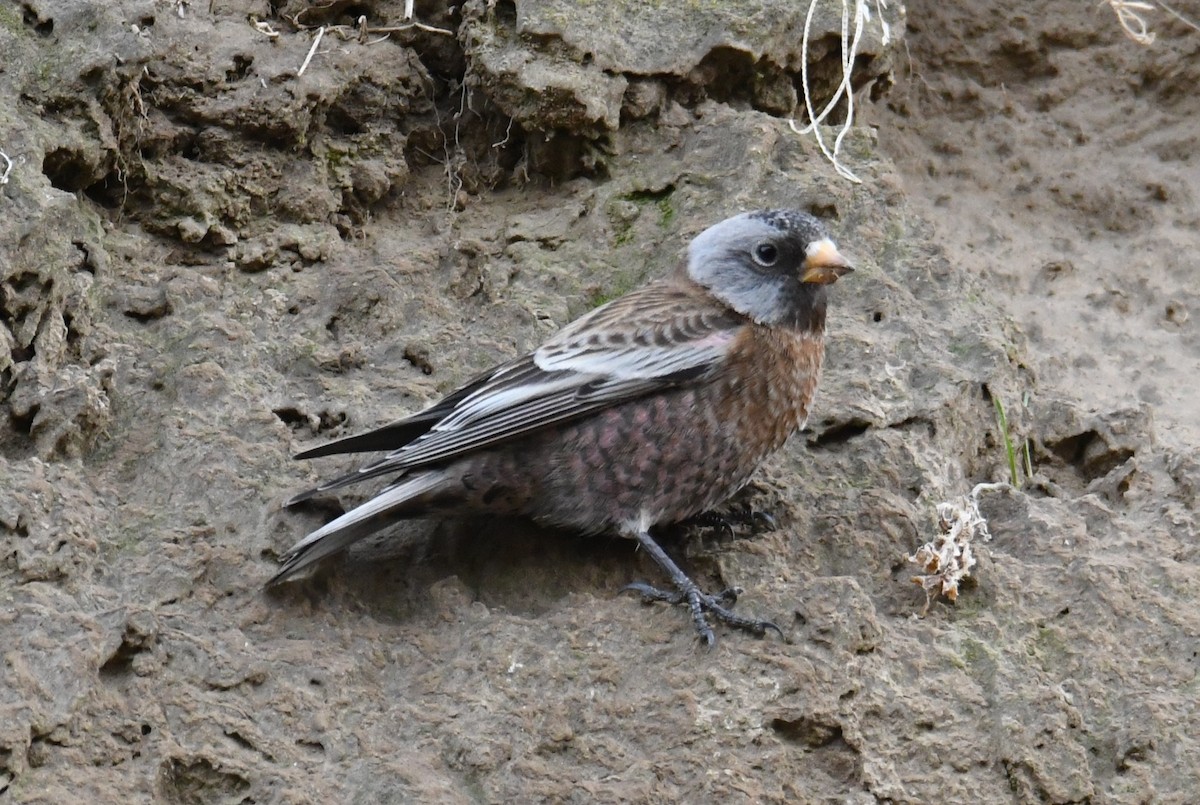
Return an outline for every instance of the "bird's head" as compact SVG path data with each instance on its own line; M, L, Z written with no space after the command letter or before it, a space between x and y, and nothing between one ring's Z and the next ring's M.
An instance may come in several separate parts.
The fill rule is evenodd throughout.
M734 310L764 325L820 329L824 327L826 287L853 268L839 252L821 222L809 214L793 210L771 210L744 213L718 223L698 235L689 245L686 269L688 276Z

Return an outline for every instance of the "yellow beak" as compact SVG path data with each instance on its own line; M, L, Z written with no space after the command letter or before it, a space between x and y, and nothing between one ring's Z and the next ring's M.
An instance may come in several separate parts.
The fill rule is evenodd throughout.
M800 279L803 283L825 284L834 283L840 276L853 271L853 267L846 258L841 255L836 246L830 239L826 238L809 244L806 258L803 264L803 272Z

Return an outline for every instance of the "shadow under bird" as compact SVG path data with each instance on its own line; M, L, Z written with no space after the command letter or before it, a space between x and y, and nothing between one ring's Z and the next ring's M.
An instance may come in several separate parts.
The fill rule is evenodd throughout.
M570 324L532 352L484 372L427 409L392 424L300 453L301 458L384 450L383 457L291 498L291 506L325 491L384 475L391 481L379 494L305 537L288 551L272 586L399 519L436 515L488 514L522 516L544 524L590 533L614 532L637 540L668 576L674 589L668 592L640 582L629 586L647 599L686 605L699 637L711 645L715 639L708 617L761 635L775 624L733 613L734 592L710 594L701 590L651 536L653 527L686 520L710 509L743 486L760 464L805 423L822 365L828 286L851 269L817 218L795 210L743 212L698 234L677 271L598 308Z

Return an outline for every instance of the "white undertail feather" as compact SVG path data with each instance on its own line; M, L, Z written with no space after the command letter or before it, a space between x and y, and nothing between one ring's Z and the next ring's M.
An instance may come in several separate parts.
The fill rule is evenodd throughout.
M325 558L343 550L359 540L391 524L399 511L433 490L445 480L441 471L431 471L404 478L361 505L342 515L299 541L286 553L281 569L267 584L274 584L284 581Z

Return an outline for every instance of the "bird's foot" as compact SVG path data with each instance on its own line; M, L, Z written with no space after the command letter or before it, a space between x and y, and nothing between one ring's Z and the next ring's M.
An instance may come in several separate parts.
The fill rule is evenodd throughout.
M735 535L733 523L730 517L720 511L708 510L691 517L677 524L685 528L712 528L718 531L728 539L732 539Z
M729 610L736 602L741 590L737 588L728 588L714 595L702 592L695 583L688 580L674 592L665 591L643 582L633 582L622 590L637 592L646 603L663 602L674 605L687 604L694 626L701 640L711 647L715 643L716 638L705 613L728 625L762 637L769 628L783 637L783 631L773 622L744 616Z
M685 593L681 591L669 592L653 586L644 582L633 582L622 588L622 592L631 591L639 593L646 603L663 602L675 605L685 602ZM740 588L732 587L710 596L705 596L717 602L730 606L735 605L739 595L744 591Z
M735 538L737 526L744 528L751 534L755 534L778 529L777 519L769 512L753 509L748 503L725 510L707 510L682 521L678 525L687 528L710 528L720 532L723 537L730 539Z
M752 525L756 531L775 531L778 527L778 521L774 515L768 512L759 510L754 510L750 512L750 520Z
M624 589L639 592L645 602L659 601L687 606L698 635L707 645L712 646L717 640L708 619L709 615L730 626L762 636L771 628L783 636L782 630L773 622L746 617L733 612L730 608L735 603L740 591L735 588L729 588L715 595L704 593L665 552L646 530L633 530L631 534L671 579L676 592L667 592L641 582L629 585Z

